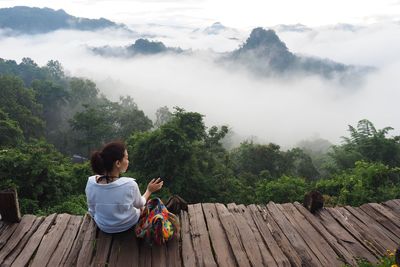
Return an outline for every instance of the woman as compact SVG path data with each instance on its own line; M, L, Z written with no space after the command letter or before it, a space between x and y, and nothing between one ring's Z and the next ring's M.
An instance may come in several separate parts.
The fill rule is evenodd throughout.
M120 174L126 172L129 164L128 155L126 147L122 142L112 142L105 145L101 151L94 152L91 157L91 165L93 170L97 175L89 176L85 191L87 197L88 211L100 229L107 233L114 233L126 231L136 224L140 217L140 209L143 208L152 193L162 189L163 183L160 178L151 180L147 187L146 191L142 196L135 179L127 177L120 177Z

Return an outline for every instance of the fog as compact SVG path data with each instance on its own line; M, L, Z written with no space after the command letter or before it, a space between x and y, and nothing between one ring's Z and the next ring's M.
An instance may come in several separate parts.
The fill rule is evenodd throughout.
M13 59L20 62L23 57L30 57L41 66L51 59L59 60L68 75L86 77L95 81L102 93L116 101L120 95L130 95L147 116L154 120L156 110L162 106L167 106L171 109L176 106L205 115L206 126L227 125L236 133L244 138L255 135L260 142L274 142L284 147L289 147L304 139L317 136L335 143L340 142L340 136L347 135L347 124L356 125L360 119L370 119L378 129L388 126L394 127L393 135L399 135L400 123L398 116L400 109L398 104L400 97L399 83L400 54L397 50L400 45L400 25L392 23L365 25L354 31L340 30L333 27L321 27L305 32L283 32L278 34L292 52L325 58L348 64L375 66L379 69L365 77L363 83L356 87L343 87L338 83L315 76L284 78L258 78L245 69L224 67L215 63L216 52L230 51L236 48L251 33L246 30L238 30L237 34L238 40L233 40L223 34L210 36L187 28L170 28L166 29L159 25L137 27L143 35L153 36L152 40L164 41L167 46L179 46L186 49L192 48L194 52L188 55L172 55L142 56L128 59L106 58L94 55L87 50L87 46L101 46L105 45L122 46L133 43L138 36L122 31L79 32L75 31L59 31L47 34L31 36L24 35L12 37L0 34L0 58Z

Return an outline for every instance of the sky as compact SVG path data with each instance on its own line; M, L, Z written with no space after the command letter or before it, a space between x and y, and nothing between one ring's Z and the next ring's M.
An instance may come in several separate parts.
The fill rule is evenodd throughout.
M55 9L62 9L76 16L92 18L105 17L123 23L158 23L172 25L191 25L204 26L216 21L220 21L227 26L244 29L253 28L259 26L268 26L278 24L291 24L300 23L312 26L341 23L373 23L377 21L399 19L400 9L400 0L327 0L323 1L317 0L282 0L278 1L264 0L142 0L70 0L66 1L56 0L0 0L0 7L7 7L19 5L42 7L49 7Z
M172 107L177 106L204 114L206 126L227 124L241 138L254 138L263 143L274 142L285 148L296 145L301 140L320 137L335 143L340 142L340 137L348 135L346 130L349 124L355 126L360 119L370 119L378 129L388 126L395 128L392 135L400 135L399 105L400 93L398 71L400 67L400 1L313 1L258 1L252 0L242 1L208 0L192 1L183 0L109 1L54 1L38 0L34 1L0 0L0 8L21 5L63 9L71 15L90 18L102 17L125 24L140 34L147 34L167 45L194 50L190 55L162 55L125 59L100 57L89 52L87 46L125 46L133 43L139 36L122 31L83 32L66 30L37 35L4 36L0 33L0 58L19 60L28 56L41 65L52 59L59 60L68 74L93 79L102 92L115 101L122 95L130 95L147 116L154 120L156 110L162 106ZM218 53L231 51L238 48L248 37L253 27L300 23L310 27L309 31L302 32L284 31L276 33L291 51L300 55L330 59L340 63L376 67L376 71L364 77L362 83L356 86L347 86L315 76L260 78L241 68L225 68L215 62ZM217 35L206 35L201 30L217 21L232 29ZM339 26L343 23L356 25L353 31Z

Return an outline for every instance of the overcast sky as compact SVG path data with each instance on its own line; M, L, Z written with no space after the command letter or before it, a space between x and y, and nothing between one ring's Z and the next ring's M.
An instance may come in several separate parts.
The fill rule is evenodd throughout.
M399 20L400 0L311 0L273 0L193 0L69 0L65 1L57 0L0 0L0 7L8 7L18 5L45 7L64 10L76 16L92 18L105 17L122 23L147 23L147 22L178 25L204 26L216 21L220 21L227 26L245 29L260 26L268 26L278 24L288 24L301 23L312 26L341 23L371 23L383 20Z

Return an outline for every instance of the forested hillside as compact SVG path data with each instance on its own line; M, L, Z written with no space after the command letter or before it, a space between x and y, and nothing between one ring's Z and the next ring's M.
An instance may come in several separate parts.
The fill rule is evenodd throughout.
M156 113L157 120L152 122L129 96L123 96L115 102L102 95L94 82L82 77L73 77L66 75L60 62L51 60L44 66L38 66L32 59L24 58L20 63L0 58L0 188L17 187L23 213L46 214L52 212L67 212L82 215L86 210L84 191L87 178L91 173L87 159L92 151L108 141L122 139L128 144L130 159L130 165L127 175L136 178L142 187L153 177L162 177L165 185L159 196L166 198L172 194L179 194L189 202L232 202L241 203L290 202L302 199L309 190L316 189L324 193L328 204L346 204L357 205L367 202L377 202L400 197L400 136L391 136L391 128L376 129L371 121L363 119L355 126L349 126L349 132L341 144L326 148L326 141L302 142L299 147L284 151L277 143L259 144L247 140L229 151L223 144L229 141L229 128L225 126L205 126L204 115L176 107L171 111L166 107L160 107ZM322 144L326 149L317 150Z

